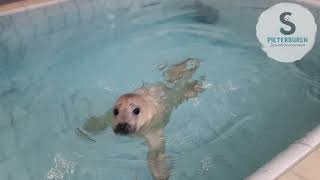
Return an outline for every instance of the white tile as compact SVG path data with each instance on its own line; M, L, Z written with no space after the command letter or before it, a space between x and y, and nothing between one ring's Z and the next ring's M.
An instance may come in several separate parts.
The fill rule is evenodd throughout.
M316 0L295 0L296 2L308 4L312 5L316 7L320 7L320 1Z
M302 180L294 174L295 173L289 172L287 173L286 174L282 176L278 179L276 180Z
M304 178L312 180L316 180L320 179L320 173L319 169L320 163L320 154L318 151L314 151L303 160L296 165L292 170L297 174L301 175L301 177L306 177Z
M0 16L4 16L11 15L17 13L22 12L26 10L26 7L24 6L20 6L22 7L12 9L7 11L0 11Z
M295 163L304 156L311 150L311 148L307 146L299 144L293 144L288 147L288 149L282 152L274 158L264 166L254 173L254 174L247 178L247 180L262 180L260 179L268 180L272 180L279 176L282 173L289 167Z
M296 142L304 144L311 146L309 147L314 147L320 144L320 126L317 127L310 132L306 134L307 135Z

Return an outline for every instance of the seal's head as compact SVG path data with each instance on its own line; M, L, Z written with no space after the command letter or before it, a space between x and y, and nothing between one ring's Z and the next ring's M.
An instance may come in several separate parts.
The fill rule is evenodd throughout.
M138 131L140 127L146 123L150 118L148 104L145 99L141 95L133 93L128 93L130 94L125 94L119 97L114 106L113 111L113 129L116 134L125 135L129 135L134 133Z

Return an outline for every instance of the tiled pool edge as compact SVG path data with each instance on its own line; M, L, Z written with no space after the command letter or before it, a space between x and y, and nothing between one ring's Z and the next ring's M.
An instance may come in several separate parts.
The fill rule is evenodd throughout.
M292 144L285 150L279 154L266 164L262 167L258 169L255 173L254 173L245 179L248 180L273 180L278 178L289 170L301 161L311 153L317 148L319 147L320 143L320 125L319 125L305 136L301 139L297 140L296 142Z
M268 163L247 178L249 180L271 180L276 179L285 173L311 153L315 149L319 146L320 142L320 126L319 126L305 137L297 141L291 145L286 150L282 152L274 158ZM21 7L16 8L8 11L0 12L0 16L10 15L16 13L23 11L31 10L39 8L64 2L70 0L49 0L51 1L40 2L42 3L33 4L21 3ZM306 2L310 2L310 4L315 5L320 7L320 2L315 2L308 0L304 1ZM295 0L298 2L305 2L302 0Z
M295 0L298 2L305 3L316 6L320 7L320 1L312 0Z
M23 11L36 9L38 8L47 6L56 4L67 1L69 0L48 0L43 2L33 3L29 4L29 3L23 1L19 2L16 2L17 6L19 6L20 7L13 8L9 10L5 11L0 11L0 17L3 16L9 15L20 12L24 12Z
M245 179L248 180L272 180L279 179L283 175L289 171L303 160L308 156L315 150L320 146L320 124L309 133L308 133L302 138L298 140L294 143L290 145L287 149L283 151L276 156L266 164L260 168L255 172ZM320 1L310 0L294 0L298 3L304 4L320 8Z

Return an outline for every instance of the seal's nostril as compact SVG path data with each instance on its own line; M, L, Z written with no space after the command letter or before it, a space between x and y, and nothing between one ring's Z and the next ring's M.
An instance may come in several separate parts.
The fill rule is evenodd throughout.
M122 134L124 135L129 134L131 128L130 124L126 123L121 123L119 124L115 127L114 132L118 134Z

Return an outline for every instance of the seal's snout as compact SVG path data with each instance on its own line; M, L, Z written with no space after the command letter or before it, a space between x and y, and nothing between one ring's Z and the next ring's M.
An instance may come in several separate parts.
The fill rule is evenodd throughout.
M115 126L117 127L114 128L114 132L117 134L126 135L130 133L132 128L131 129L131 125L127 123L121 123Z

